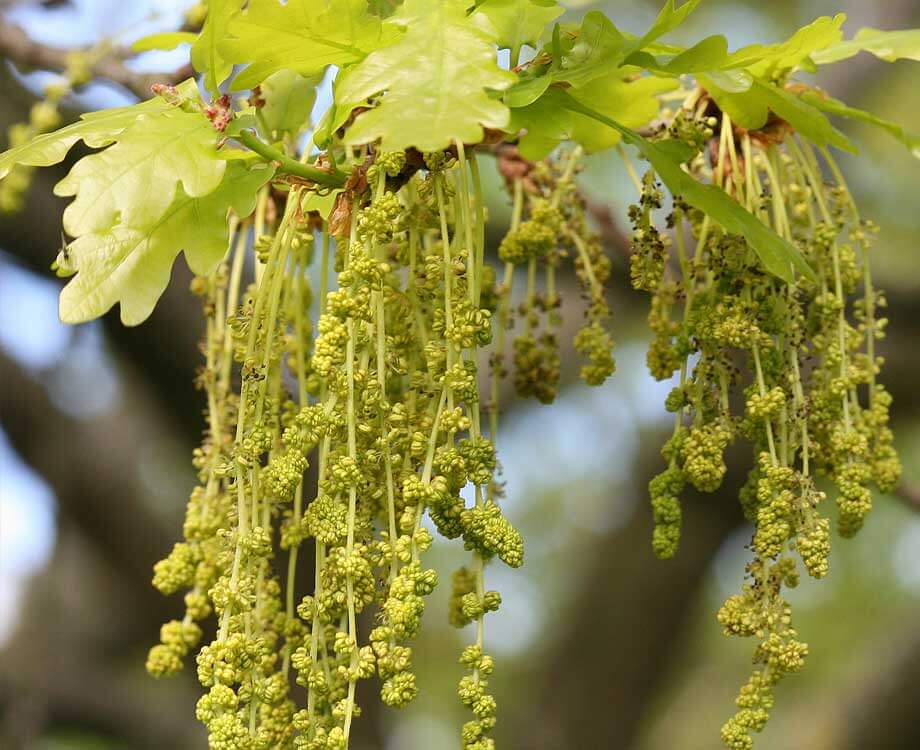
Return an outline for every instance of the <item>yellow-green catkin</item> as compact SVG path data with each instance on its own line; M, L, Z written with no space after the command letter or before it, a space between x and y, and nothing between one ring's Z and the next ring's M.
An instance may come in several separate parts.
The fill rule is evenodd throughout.
M726 634L755 638L754 673L737 697L737 711L722 728L722 740L729 749L747 750L768 719L777 682L801 667L809 650L795 631L782 589L798 584L798 559L807 574L819 579L828 573L831 521L820 511L826 495L815 486L815 476L828 476L836 487L840 535L856 534L871 506L871 485L889 491L901 473L887 421L891 398L876 379L881 364L874 343L884 335L884 296L872 284L868 257L874 226L861 220L837 166L827 153L818 154L791 132L778 138L735 129L727 115L712 117L713 107L696 91L688 95L688 106L658 138L677 138L697 150L687 166L695 176L724 190L782 237L802 248L816 275L786 283L769 274L743 238L729 234L676 197L668 207L652 171L636 181L640 201L629 210L633 226L632 285L651 294L649 367L656 379L679 378L665 405L675 415L674 430L662 451L668 467L649 484L654 518L653 549L662 558L676 554L680 530L680 497L688 485L703 493L718 490L726 473L725 450L740 437L753 446L753 467L739 498L746 516L754 525L751 560L742 592L727 599L717 617ZM733 411L740 394L744 411Z

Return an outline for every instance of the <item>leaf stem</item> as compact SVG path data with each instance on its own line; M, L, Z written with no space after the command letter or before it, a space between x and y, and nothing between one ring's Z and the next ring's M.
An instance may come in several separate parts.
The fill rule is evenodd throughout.
M339 188L344 185L348 177L346 173L336 169L329 171L303 163L286 155L281 151L265 143L250 131L243 130L238 137L241 143L265 159L278 165L279 171L292 175L329 188Z

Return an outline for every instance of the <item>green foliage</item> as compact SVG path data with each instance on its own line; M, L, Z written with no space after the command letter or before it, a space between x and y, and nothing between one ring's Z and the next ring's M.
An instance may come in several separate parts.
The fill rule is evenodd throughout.
M181 188L173 187L173 198L162 213L133 216L131 222L124 221L111 226L100 225L81 233L67 248L67 263L77 274L60 293L60 320L69 323L79 323L99 317L117 303L121 303L121 320L126 325L137 325L148 317L168 284L174 259L183 249L192 272L203 275L211 273L228 250L227 211L229 206L239 215L246 216L253 211L256 192L273 175L271 168L248 169L240 162L230 162L217 188L206 194L192 197Z
M563 141L570 140L580 144L588 151L604 150L617 144L622 138L617 130L598 128L593 118L572 111L564 106L567 93L554 87L532 104L512 110L512 118L508 128L509 132L526 131L519 143L521 154L527 158L538 160L546 156ZM675 89L678 84L670 80L647 77L630 80L621 77L611 76L596 79L581 87L568 90L568 97L630 128L642 127L655 118L660 108L658 94Z
M734 93L725 91L706 76L700 76L708 86L708 90L723 111L727 112L739 126L752 130L758 130L767 124L771 112L783 119L795 130L815 144L822 147L830 145L849 151L856 151L854 147L844 135L835 129L825 115L817 108L800 97L772 83L756 78L752 79L750 88L743 92Z
M196 623L216 613L218 633L197 655L198 677L207 691L196 707L214 748L346 750L358 711L358 683L377 676L383 704L402 708L418 695L411 644L438 576L421 561L434 540L423 521L426 513L443 539L461 539L471 558L454 576L447 619L458 627L475 623L475 639L462 651L458 697L472 715L460 733L463 750L491 750L498 706L487 687L495 666L486 646L485 617L499 609L502 596L485 588L487 564L523 565L524 541L503 509L504 486L496 481L501 381L511 374L517 395L551 403L562 382L559 274L569 273L584 302L583 322L571 342L586 383L599 386L616 370L606 291L614 267L591 223L577 180L581 155L626 144L649 165L641 178L620 148L639 197L628 213L632 228L631 283L650 295L648 368L658 379L680 378L666 401L675 429L661 451L668 465L650 484L655 554L672 558L679 548L683 489L713 492L723 483L728 445L746 438L757 463L738 499L754 528L746 584L717 614L726 634L755 638L754 670L721 734L727 747L748 749L766 724L778 682L801 668L809 650L793 627L783 590L798 582L794 553L815 579L827 574L831 532L813 476L821 473L835 486L841 537L857 533L872 506L871 487L890 491L900 474L875 344L884 334L884 296L873 287L869 258L873 225L861 219L829 149L854 149L827 116L860 120L885 129L920 157L920 136L794 80L794 74L868 50L884 60L920 59L919 33L866 30L843 42L843 15L818 18L782 42L730 51L726 37L714 33L686 49L662 42L700 3L669 0L645 34L627 34L596 10L576 24L556 23L563 9L551 0L407 0L404 4L348 0L209 0L199 35L166 32L139 40L134 50L169 49L184 43L211 99L202 101L195 82L156 87L151 102L87 115L56 132L59 99L87 78L78 61L68 66L66 85L33 110L28 125L12 128L0 169L12 196L24 195L30 168L60 163L77 140L98 151L79 160L55 191L74 198L63 215L68 242L53 267L70 280L60 296L62 321L90 321L118 304L125 325L143 322L166 287L177 255L184 251L206 318L201 386L207 393L208 430L194 461L202 483L191 494L182 543L154 570L154 585L168 595L185 589L186 618L165 624L146 664L155 677L176 674L204 635ZM480 166L473 149L494 154L513 206L510 226L490 259ZM317 557L312 592L298 600L297 555L312 536ZM310 120L318 82L335 65L332 105L315 128ZM302 481L314 451L319 458L316 494ZM220 91L237 63L248 65L229 83L242 97ZM373 609L375 628L365 635L357 616ZM308 270L315 261L321 281L315 304ZM479 391L484 361L491 365L488 397ZM511 50L512 70L499 67L496 50ZM307 690L304 708L290 689L292 679ZM256 274L247 287L242 272L250 255ZM284 551L290 574L280 577L275 558ZM535 47L535 58L519 65L523 45Z
M846 19L845 14L838 14L832 18L824 16L801 28L786 41L771 45L754 45L743 48L729 57L727 67L743 67L754 76L769 78L778 78L793 70L803 67L812 68L811 58L816 53L839 41L842 37L841 28Z
M760 258L766 269L785 281L792 282L797 273L813 279L814 273L796 247L772 231L722 191L714 186L701 184L681 168L681 162L688 158L689 153L677 142L659 144L648 140L626 127L568 97L565 107L603 123L618 131L628 144L636 147L649 162L671 192L716 221L728 232L743 236Z
M347 143L358 144L380 140L382 149L393 150L414 146L423 151L442 149L456 142L477 142L483 139L483 127L496 129L504 127L509 119L509 110L487 91L508 88L514 81L513 75L497 68L491 34L473 24L467 15L465 0L409 0L394 17L394 22L405 24L405 34L396 44L372 53L351 72L336 92L341 101L358 102L380 93L378 105L359 116L348 132Z
M229 75L233 67L233 62L224 58L218 49L218 45L227 35L231 17L239 10L243 0L208 0L208 12L200 33L191 48L191 61L195 69L204 75L205 87L214 95L219 95L219 86Z
M496 29L498 47L511 49L512 64L516 63L518 53L523 45L536 46L548 25L563 13L564 9L553 0L486 0L476 6L476 14L485 16Z
M666 59L659 59L648 52L642 51L634 53L625 60L629 64L644 68L659 75L677 76L692 73L699 73L714 70L724 66L728 58L728 41L722 34L707 37L691 47L671 55Z
M315 77L306 77L287 69L282 69L266 78L261 85L261 94L265 102L261 109L261 116L270 136L274 132L296 134L302 131L308 123L316 97L316 86L319 80Z
M284 6L273 0L251 0L245 9L229 22L228 30L231 38L217 41L220 54L234 63L251 63L233 81L233 90L250 88L260 83L273 73L285 68L309 77L318 74L328 65L346 65L360 61L372 50L396 39L396 28L383 25L378 17L368 14L366 0L331 0L325 3L317 3L312 0L291 0Z
M881 128L903 143L916 158L920 158L920 134L907 132L902 126L879 117L867 111L852 107L821 92L806 91L801 94L801 99L816 108L831 114L850 119L858 120Z
M166 112L171 108L163 99L155 98L141 104L83 114L79 121L51 133L41 134L27 142L14 147L0 155L0 178L5 177L15 164L44 167L56 164L63 160L72 146L81 139L91 148L100 148L110 144L124 131L143 115L148 114L152 116ZM187 81L179 87L180 95L188 95L196 89L193 81Z
M162 50L166 51L174 49L183 44L194 44L198 37L195 33L179 31L180 32L167 32L152 34L141 38L135 41L131 47L134 52L142 52L156 50Z
M226 164L217 151L217 135L208 120L199 112L186 112L180 109L167 109L152 115L142 115L114 138L115 144L98 153L87 156L76 163L68 175L55 186L55 194L76 197L64 213L64 229L70 235L76 237L86 233L105 230L119 223L129 226L145 226L161 217L172 202L179 183L189 197L200 197L212 192L221 181Z
M867 27L859 30L852 39L835 43L812 55L812 60L817 64L826 64L840 61L853 56L862 51L866 51L887 62L892 62L902 59L920 61L920 29L883 31Z

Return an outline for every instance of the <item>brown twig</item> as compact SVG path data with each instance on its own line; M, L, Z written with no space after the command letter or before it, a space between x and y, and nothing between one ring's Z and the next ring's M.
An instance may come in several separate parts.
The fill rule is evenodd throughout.
M69 57L75 52L88 50L73 50L46 45L36 42L19 26L0 21L0 56L13 62L19 67L61 71L67 69ZM185 66L175 71L159 74L146 74L133 71L124 62L134 55L129 48L117 47L97 58L91 66L94 77L106 79L124 87L143 99L150 97L150 86L154 83L177 83L192 74L190 66Z

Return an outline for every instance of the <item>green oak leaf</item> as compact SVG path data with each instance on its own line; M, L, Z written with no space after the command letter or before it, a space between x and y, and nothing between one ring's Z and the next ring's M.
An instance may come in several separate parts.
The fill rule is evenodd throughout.
M560 143L571 138L573 113L560 106L560 90L553 88L535 101L523 107L511 109L511 118L506 131L514 133L523 132L518 144L521 155L528 159L536 161L544 158Z
M639 65L658 75L680 75L690 73L705 73L721 88L732 93L749 90L753 77L774 78L798 68L814 69L811 55L839 41L842 36L841 27L846 18L843 13L833 17L821 17L800 29L786 41L769 45L758 44L746 46L728 55L723 35L710 36L688 49L673 47L661 51L674 56L664 61L644 52L634 53L627 59L628 63ZM661 45L651 45L649 51Z
M634 53L627 58L626 63L642 67L658 75L677 76L692 73L704 72L720 68L725 62L728 56L728 41L723 35L713 35L705 38L695 45L674 55L666 60L661 60L646 51L641 51Z
M829 114L857 120L879 127L886 131L907 146L914 157L920 158L920 134L908 132L901 126L896 123L886 120L864 110L852 107L839 100L814 91L805 91L800 98L805 102Z
M537 101L526 107L512 110L511 132L526 129L526 134L520 139L519 148L525 158L536 160L542 159L563 140L573 140L590 152L609 148L622 140L619 132L609 128L598 128L595 119L567 110L561 88L553 88ZM566 92L578 102L628 127L635 128L645 126L656 117L660 109L659 93L677 88L678 83L673 80L645 76L631 81L616 77L597 78L579 89L570 89Z
M240 9L243 0L208 0L208 11L200 33L191 48L191 61L196 71L203 73L206 88L214 95L220 95L219 86L232 73L233 63L222 56L217 45L227 36L229 24L232 16Z
M261 116L269 131L268 135L278 132L299 133L308 122L316 97L316 86L319 81L318 76L306 77L290 70L280 70L266 78L261 85L261 93L265 103L261 110Z
M564 83L576 88L584 86L597 78L616 76L620 67L631 57L654 44L658 38L677 28L696 7L701 0L690 0L679 7L675 6L675 0L668 0L653 25L646 34L638 38L622 32L600 11L591 11L583 17L580 28L567 27L565 37L555 34L552 47L544 47L543 52L552 56L554 62L538 75L523 78L508 91L504 101L511 107L521 107L534 103L553 83Z
M204 275L211 273L227 251L229 238L227 220L228 207L244 217L253 211L257 191L273 176L273 169L264 166L248 169L238 161L230 165L216 190L205 196L191 197L180 189L164 214L152 222L133 226L121 223L102 231L85 234L70 243L68 253L76 274L61 292L59 314L64 323L81 323L103 315L117 303L121 304L121 320L126 325L137 325L148 317L168 284L174 260L182 250L193 273Z
M747 87L738 87L734 90L725 90L718 85L716 77L708 74L698 74L699 82L716 102L721 110L727 114L735 124L749 130L755 130L765 126L769 118L769 104L767 98L761 90L753 90L753 77L748 74Z
M131 106L108 109L84 114L78 121L53 132L39 135L27 142L0 154L0 179L7 175L12 167L18 164L39 167L45 167L61 162L75 143L82 140L92 148L100 148L111 144L116 137L143 115L153 115L174 109L163 98L157 97L145 102ZM178 86L180 96L184 98L198 98L197 84L191 78Z
M199 36L192 32L167 32L151 34L141 38L132 43L131 50L138 53L147 51L156 50L167 51L172 50L183 44L194 44Z
M239 90L253 87L278 70L288 69L309 77L318 74L328 65L343 66L359 62L370 52L395 40L399 32L389 24L384 25L379 18L368 13L366 0L330 0L321 3L314 0L291 0L284 6L276 0L250 0L247 8L231 20L229 26L230 38L219 41L218 48L227 59L237 63L251 63L233 80L232 89Z
M727 93L739 93L747 91L751 88L753 81L753 77L750 73L743 69L730 69L726 70L711 70L705 73L709 83Z
M334 189L323 193L312 191L305 194L301 203L301 210L305 213L312 211L317 211L324 220L328 219L334 207L337 197L345 190L341 189Z
M730 55L725 67L744 67L753 75L767 78L781 75L785 72L799 68L813 69L811 59L814 54L839 41L842 37L841 28L847 16L841 13L833 17L824 16L801 28L786 41L771 45L754 45L743 48Z
M802 99L797 95L770 83L755 79L753 83L752 90L763 94L770 109L791 125L796 132L821 148L831 145L846 151L857 152L855 148L848 138L835 128L821 111Z
M887 62L891 62L901 59L920 61L920 29L884 31L867 27L859 30L853 38L829 46L812 56L812 60L817 64L828 64L849 58L862 51L866 51Z
M774 232L718 187L701 183L683 170L682 163L688 155L684 144L673 142L652 142L614 120L585 106L564 92L559 92L565 99L565 106L576 112L592 118L618 131L625 142L637 148L672 194L681 196L688 204L702 211L726 231L743 236L758 256L767 271L788 282L793 282L797 273L814 281L815 274L797 248Z
M642 49L663 36L669 33L684 23L686 19L698 6L701 0L689 0L678 7L676 5L676 0L667 0L651 28L635 44L635 50Z
M55 195L76 197L63 214L64 231L75 237L86 233L103 231L119 223L131 226L143 226L158 219L172 203L179 183L190 197L200 197L212 192L221 181L227 164L217 153L218 134L203 114L172 109L142 115L115 138L115 145L85 157L76 163L68 175L55 186Z
M573 86L583 86L598 77L615 74L617 69L627 56L634 51L634 41L619 31L613 23L600 11L591 11L585 15L574 42L569 49L563 49L561 58L556 69L551 69L548 75L552 82L566 81Z
M512 52L512 64L516 63L516 52L525 44L535 47L539 41L544 30L550 23L564 13L564 9L553 0L486 0L478 5L475 12L486 17L496 29L498 36L497 41L500 48L509 48Z
M375 51L351 71L336 93L344 102L358 102L380 93L379 102L374 108L360 114L346 133L346 142L354 145L381 139L382 149L397 150L412 146L424 151L443 149L458 141L474 143L482 140L484 127L503 128L509 121L509 110L502 102L489 95L488 90L503 90L513 83L515 76L497 66L493 37L466 14L466 0L408 0L394 20L412 18L402 38L390 47Z
M700 80L721 109L726 112L736 125L751 130L757 130L767 124L771 111L784 120L798 133L820 147L831 145L852 152L856 150L850 140L834 127L820 109L796 95L764 80L753 78L749 90L734 93L721 90L708 75L701 75Z

